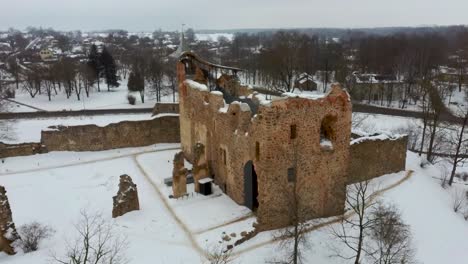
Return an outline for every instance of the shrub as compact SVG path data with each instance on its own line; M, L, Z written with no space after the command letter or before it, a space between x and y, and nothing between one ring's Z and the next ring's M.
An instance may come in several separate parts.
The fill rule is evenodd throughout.
M129 103L129 104L134 105L135 105L136 101L136 100L135 96L129 94L127 97L127 99Z
M49 237L55 232L51 227L41 224L37 222L34 222L20 226L19 230L19 234L21 238L19 245L25 253L36 251L38 248L40 241Z
M463 192L459 191L456 191L453 195L453 209L456 214L462 208L464 204L464 200L465 198Z

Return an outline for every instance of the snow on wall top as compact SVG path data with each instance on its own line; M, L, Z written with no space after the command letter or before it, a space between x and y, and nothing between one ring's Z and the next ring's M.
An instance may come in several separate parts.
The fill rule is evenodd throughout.
M310 99L314 100L323 98L327 95L323 94L315 93L296 93L286 92L288 93L283 93L282 96L290 98L297 98Z
M230 104L235 104L239 105L242 112L244 112L251 111L250 106L246 103L241 102L237 101L235 101Z
M186 84L195 89L202 91L209 91L208 87L205 85L192 80L185 80L185 84Z
M352 133L361 136L357 138L352 140L351 141L350 145L359 144L368 141L387 140L397 140L402 138L406 136L406 135L399 134L391 135L387 133L371 134L366 133L362 131L352 131Z

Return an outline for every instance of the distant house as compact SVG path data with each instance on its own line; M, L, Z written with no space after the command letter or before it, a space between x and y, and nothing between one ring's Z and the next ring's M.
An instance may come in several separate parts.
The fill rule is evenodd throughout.
M401 97L402 93L401 92L403 88L403 80L397 76L393 75L389 75L372 73L364 73L354 72L350 78L352 84L350 88L350 91L354 100L360 101L365 100L371 102L395 101L403 99Z
M41 60L45 61L48 60L52 59L54 56L54 52L53 54L52 50L48 49L43 49L41 50L40 50L39 54L41 58Z
M295 83L295 88L297 88L303 91L317 91L317 84L315 81L314 77L312 75L305 73L301 73Z

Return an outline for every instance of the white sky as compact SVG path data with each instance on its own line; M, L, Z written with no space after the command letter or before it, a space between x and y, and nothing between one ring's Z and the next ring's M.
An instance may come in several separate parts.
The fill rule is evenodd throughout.
M179 29L182 22L196 29L268 28L313 27L344 27L348 28L365 27L439 25L468 24L468 0L125 0L0 0L0 29L6 29L12 27L22 29L30 25L38 27L52 27L56 29L69 30L73 29L92 30L121 28L133 31L161 29Z

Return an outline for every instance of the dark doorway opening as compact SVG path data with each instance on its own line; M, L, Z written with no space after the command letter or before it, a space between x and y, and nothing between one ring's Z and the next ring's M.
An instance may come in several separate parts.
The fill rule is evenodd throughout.
M244 194L245 200L244 204L253 211L257 209L259 205L258 200L258 186L257 175L252 161L249 161L245 164L244 169Z

